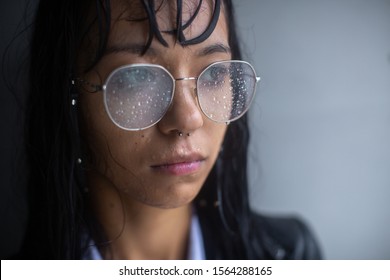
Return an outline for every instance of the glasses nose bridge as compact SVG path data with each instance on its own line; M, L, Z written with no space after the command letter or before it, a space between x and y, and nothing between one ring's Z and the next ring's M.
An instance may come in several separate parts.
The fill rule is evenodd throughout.
M195 85L195 87L193 88L195 96L197 96L197 82L199 77L191 76L193 77L185 77L175 78L173 77L174 82L175 86L176 89L176 82L183 82L190 81L194 81Z
M195 86L198 79L199 78L194 76L192 77L188 77L174 78L175 83L179 81L193 81L191 80L195 81Z

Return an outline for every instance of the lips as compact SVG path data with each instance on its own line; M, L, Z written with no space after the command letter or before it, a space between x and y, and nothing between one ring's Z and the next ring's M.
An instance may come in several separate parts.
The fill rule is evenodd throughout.
M190 155L180 155L171 157L160 162L163 163L156 164L151 166L155 171L178 176L188 175L197 172L201 168L206 158L198 154L192 154Z

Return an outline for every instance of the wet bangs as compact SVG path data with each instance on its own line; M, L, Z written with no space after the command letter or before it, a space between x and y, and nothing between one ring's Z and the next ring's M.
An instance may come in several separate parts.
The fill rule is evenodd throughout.
M127 6L122 15L127 21L148 21L149 31L143 52L144 54L146 52L152 43L153 39L157 39L164 46L168 47L168 44L163 37L162 34L170 34L175 37L176 42L183 46L197 44L201 43L207 39L213 32L217 24L221 11L221 0L140 0L136 1L121 1L121 4ZM205 29L198 35L194 37L186 37L184 31L189 28L196 18L202 13L205 13L210 12L209 21ZM170 30L162 30L159 25L157 20L159 11L164 9L169 9L173 11L172 15L174 19L175 26ZM185 19L184 15L187 15Z
M93 68L107 50L108 39L112 26L115 22L124 20L130 22L147 22L147 31L145 43L141 51L141 55L145 54L150 47L154 39L168 48L168 42L163 38L163 34L169 34L174 36L176 43L185 46L197 44L201 43L211 36L218 22L223 4L223 0L110 0L90 0L88 5L90 9L84 22L81 24L82 34L78 65L80 70L85 73ZM208 21L203 30L195 36L186 36L185 32L194 22L198 17L205 13L210 13L207 15ZM172 21L172 28L164 29L160 27L158 21L163 17L158 13L168 8L170 18L162 19ZM114 16L112 15L113 9L121 11Z

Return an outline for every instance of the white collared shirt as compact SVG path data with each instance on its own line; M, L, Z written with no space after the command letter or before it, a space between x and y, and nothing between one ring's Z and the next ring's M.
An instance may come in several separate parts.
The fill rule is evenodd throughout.
M205 255L203 239L199 221L198 217L194 212L191 219L191 225L189 239L189 246L187 258L189 260L205 260ZM97 245L90 245L83 258L83 259L88 260L103 260L102 256L96 246Z

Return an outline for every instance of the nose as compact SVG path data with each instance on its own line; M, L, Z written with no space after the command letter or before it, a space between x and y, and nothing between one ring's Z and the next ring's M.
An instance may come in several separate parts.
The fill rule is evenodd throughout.
M196 78L191 77L189 78L179 78L175 80L175 91L173 100L171 105L167 112L157 125L162 133L169 135L169 134L173 134L177 135L178 132L187 133L192 133L203 126L204 121L202 112L201 112L196 98Z

